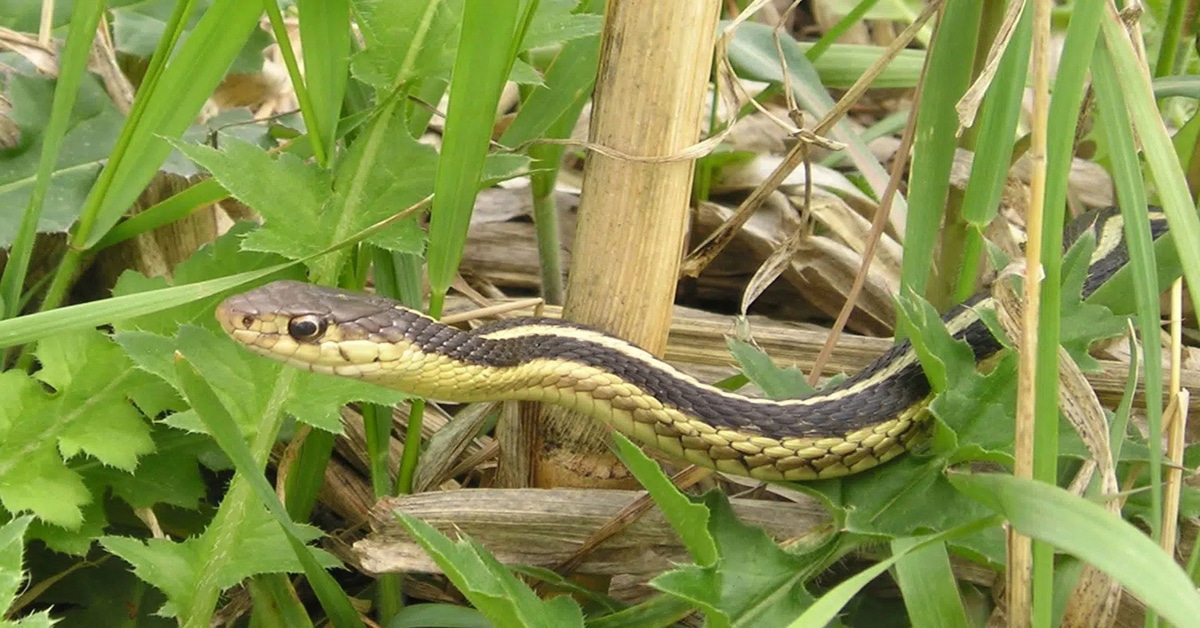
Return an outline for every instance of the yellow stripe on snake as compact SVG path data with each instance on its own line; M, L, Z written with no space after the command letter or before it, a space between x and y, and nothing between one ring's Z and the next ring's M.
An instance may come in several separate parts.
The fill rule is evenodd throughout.
M921 427L931 395L930 386L908 341L901 342L860 372L831 389L803 399L777 401L743 396L703 384L631 343L590 328L554 319L516 317L464 332L386 298L282 280L225 300L215 314L228 334L252 351L306 370L360 379L441 401L530 400L561 405L603 422L633 439L690 462L722 471L767 480L809 480L837 477L870 469L905 452L923 433ZM1085 214L1067 226L1066 245L1090 229L1097 240L1083 291L1086 298L1127 262L1121 215L1112 209ZM978 309L995 307L989 296L981 293L942 318L950 334L970 344L978 362L996 354L1002 347L979 318ZM1152 213L1151 226L1155 238L1167 230L1162 214Z

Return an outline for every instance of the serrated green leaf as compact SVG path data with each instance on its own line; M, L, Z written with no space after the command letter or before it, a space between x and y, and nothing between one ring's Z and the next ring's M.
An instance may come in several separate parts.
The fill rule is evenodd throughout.
M784 625L802 613L814 600L805 588L806 564L803 558L785 552L760 528L748 526L735 517L726 497L717 491L710 491L704 498L710 513L708 529L715 542L720 559L709 567L685 566L656 577L650 583L654 588L690 601L706 611L710 624L717 618L735 626L775 626Z
M579 0L541 0L533 17L521 45L522 51L563 44L576 39L597 35L600 31L602 24L602 16L585 13L574 13Z
M155 452L141 458L135 473L125 473L106 468L97 468L88 472L86 476L90 484L93 478L110 487L114 496L123 500L133 508L146 508L161 504L167 504L187 509L196 509L206 494L207 487L200 473L199 454L211 446L211 441L203 436L171 428L161 424L155 424L154 431Z
M341 421L340 408L351 402L361 402L392 406L409 399L409 395L396 390L362 381L314 373L299 374L291 395L285 404L284 409L301 422L332 433L341 434L343 429Z
M60 428L57 435L59 450L66 459L84 452L111 466L130 471L135 468L139 457L154 450L148 424L137 410L127 401L126 392L130 387L144 381L145 374L133 369L120 348L101 332L93 331L45 338L39 343L36 354L43 368L34 375L57 391L54 402Z
M328 231L321 219L321 212L331 195L332 183L326 171L289 153L284 153L273 156L262 149L240 140L229 138L223 142L220 150L204 146L174 142L176 148L209 171L233 196L255 209L264 219L263 227L248 235L242 245L249 250L278 253L292 260L319 252L330 243L329 239L312 237Z
M612 436L616 454L647 490L681 539L696 563L703 566L712 565L718 558L718 551L708 529L708 509L696 503L679 491L658 465L652 460L636 445L621 433L615 431Z
M210 382L245 434L254 429L266 409L282 365L246 351L234 342L205 329L184 325L175 339L145 332L121 332L115 337L139 367L154 374L179 389L175 378L173 354L177 351L183 354ZM340 408L349 403L358 401L394 405L408 398L403 392L361 381L309 372L296 372L296 382L283 408L298 420L323 430L339 434L342 430ZM184 427L190 431L203 431L203 426L192 417L184 424L177 414L169 420L173 426Z
M496 625L557 628L583 625L583 615L577 604L566 596L542 600L526 585L518 579L483 548L469 539L454 543L431 526L398 510L395 514L407 531L424 549L468 600L481 612Z
M253 505L241 517L237 526L230 528L236 536L231 551L218 562L206 554L212 543L212 528L200 536L177 542L164 539L139 539L115 536L100 537L101 545L131 565L138 577L162 591L169 601L162 611L172 617L179 607L186 607L201 578L209 579L222 589L230 587L253 575L267 573L296 573L304 570L278 523L261 506ZM314 548L310 551L325 568L334 567L341 563L326 552ZM305 542L320 538L323 534L310 526L296 524Z
M544 80L541 74L532 66L518 59L514 61L509 80L519 85L528 86L544 86Z
M790 399L807 397L814 393L815 389L809 385L803 372L793 366L780 367L762 350L747 342L729 336L726 340L730 352L738 363L739 369L770 399Z
M371 132L353 144L337 169L334 206L340 209L337 223L326 222L326 230L335 227L341 231L332 233L329 242L377 223L416 203L431 194L438 160L437 152L430 146L418 142L407 133L402 107L397 107L390 121L377 120ZM397 223L367 238L368 242L391 251L418 254L423 252L425 235L414 216ZM310 240L314 234L305 234Z
M31 525L27 538L39 540L50 550L68 555L80 557L86 556L93 549L96 538L103 534L109 523L103 501L94 499L81 507L82 523L78 527L66 528L53 524L41 519L35 519Z
M448 77L457 43L462 11L461 0L426 0L422 2L388 2L381 0L356 0L353 4L356 17L366 43L366 49L353 58L351 68L357 78L385 92L424 77Z
M490 187L502 182L529 174L532 160L528 155L507 153L493 153L486 156L483 171L481 175L481 188Z
M24 535L32 519L29 515L15 518L0 526L0 608L9 609L15 599L25 579L22 567L23 561Z
M1080 299L1082 287L1088 272L1089 261L1094 248L1094 238L1089 230L1067 252L1063 262L1063 282L1061 312L1062 316L1060 342L1083 371L1090 372L1099 369L1099 364L1087 351L1094 342L1126 333L1127 329L1125 319L1113 315L1108 308L1084 302Z
M35 379L15 370L0 374L0 451L0 500L10 512L31 511L43 520L68 529L77 529L83 522L81 507L94 499L77 472L67 467L64 459L83 452L108 466L130 471L135 468L140 457L154 450L148 423L125 397L125 391L142 383L148 375L133 368L121 350L102 333L92 330L46 338L39 345L36 353L42 366ZM38 380L53 388L53 393L47 392Z

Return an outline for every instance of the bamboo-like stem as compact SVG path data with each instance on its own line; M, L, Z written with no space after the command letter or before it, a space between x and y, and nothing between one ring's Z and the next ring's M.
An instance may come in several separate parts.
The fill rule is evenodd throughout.
M1031 479L1034 474L1034 440L1038 347L1038 322L1041 308L1043 205L1045 199L1049 111L1049 71L1051 3L1040 0L1034 2L1032 53L1033 110L1029 154L1031 169L1029 203L1026 220L1027 228L1026 268L1024 278L1024 303L1018 367L1019 373L1016 415L1014 476ZM1032 625L1034 614L1040 610L1033 605L1031 582L1035 575L1053 577L1052 568L1049 574L1035 573L1033 544L1029 538L1010 529L1008 536L1008 624L1014 628Z
M699 140L720 4L714 0L666 0L650 3L617 1L607 3L589 142L640 158L634 162L592 151L585 165L581 204L564 310L567 318L596 326L631 340L655 353L665 348L688 216L694 162L670 158ZM525 432L535 431L532 477L534 486L591 486L627 476L606 449L606 431L593 423L552 413Z

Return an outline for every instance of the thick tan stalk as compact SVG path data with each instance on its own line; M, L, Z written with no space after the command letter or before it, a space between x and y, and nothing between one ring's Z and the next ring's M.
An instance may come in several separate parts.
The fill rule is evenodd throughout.
M639 344L652 352L661 353L665 346L688 218L693 161L671 158L699 140L719 9L717 0L610 0L607 5L601 54L591 120L590 141L632 159L590 152L585 165L581 204L564 310L567 319L596 326ZM530 470L534 486L595 486L628 476L607 450L605 428L589 420L559 412L547 412L543 419L520 430L530 438L534 460Z

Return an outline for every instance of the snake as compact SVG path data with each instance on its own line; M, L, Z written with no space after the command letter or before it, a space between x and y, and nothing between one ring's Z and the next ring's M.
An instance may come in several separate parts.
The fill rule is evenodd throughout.
M437 401L461 403L506 400L533 401L560 405L603 423L634 440L675 457L722 472L769 481L805 481L840 477L874 468L912 449L925 435L933 393L911 342L901 340L856 374L807 398L778 400L743 395L705 384L634 344L594 328L554 318L528 317L504 319L467 331L446 324L386 297L291 281L277 281L224 300L214 313L227 335L251 351L305 370L367 381ZM1110 208L1083 214L1064 226L1064 250L1085 232L1094 233L1096 245L1089 260L1081 297L1088 297L1129 261L1121 212ZM950 335L969 344L978 363L997 355L1005 346L981 319L981 312L996 305L985 291L948 311L941 319ZM1153 210L1148 216L1154 239L1167 231L1166 219Z

